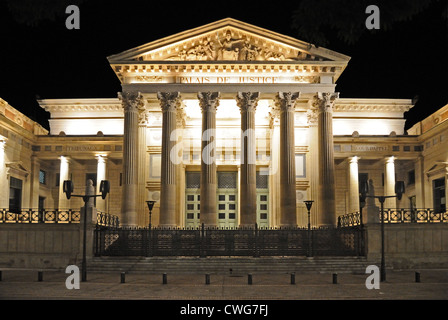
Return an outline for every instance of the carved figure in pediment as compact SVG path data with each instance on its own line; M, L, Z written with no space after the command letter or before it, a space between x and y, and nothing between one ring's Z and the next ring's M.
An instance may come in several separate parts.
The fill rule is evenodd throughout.
M250 44L250 41L247 37L244 41L243 47L240 53L240 57L239 60L246 60L250 61L255 60L258 55L258 51L256 47L255 47Z
M238 46L242 43L242 40L236 40L232 38L231 31L227 30L225 35L225 39L221 42L217 33L216 38L220 46L220 47L217 52L218 53L217 58L219 60L238 60L239 56L238 55L239 50Z

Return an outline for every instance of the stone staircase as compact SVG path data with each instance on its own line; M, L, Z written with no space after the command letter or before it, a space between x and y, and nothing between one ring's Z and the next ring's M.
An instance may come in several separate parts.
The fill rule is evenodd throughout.
M101 273L122 272L138 274L150 273L191 274L225 274L270 273L340 273L365 274L366 267L370 264L365 257L351 257L347 256L341 257L260 257L256 258L252 257L209 257L205 258L195 257L94 257L87 265L88 271Z

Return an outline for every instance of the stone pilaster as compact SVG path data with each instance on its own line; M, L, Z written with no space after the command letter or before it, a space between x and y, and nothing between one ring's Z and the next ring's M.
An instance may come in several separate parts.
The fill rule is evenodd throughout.
M137 226L137 213L136 209L137 189L138 150L138 108L144 103L142 95L138 92L124 92L118 96L121 98L124 110L124 129L123 152L123 182L122 205L122 214L121 221L124 226Z
M176 122L177 110L180 105L180 92L159 92L157 95L161 106L163 115L162 122L162 145L161 168L161 189L160 212L160 216L159 223L161 226L170 227L176 226L176 177L177 179L176 165L170 155L176 143L175 139L172 139L172 135L176 128Z
M100 185L102 180L107 180L106 170L107 160L107 156L103 155L98 155L97 158L97 173L96 190L96 194L100 194ZM102 197L97 197L96 200L96 207L99 212L107 212L106 204L107 204L106 199L102 199Z
M259 92L238 92L237 97L237 104L241 112L241 129L242 133L241 138L241 167L240 190L241 194L240 203L240 225L245 226L252 226L257 222L256 211L256 152L255 129L255 112L259 97Z
M336 224L335 184L334 146L333 139L333 129L332 125L333 117L333 108L334 102L338 97L340 93L328 93L319 93L315 96L314 103L318 110L318 124L319 166L320 170L319 181L319 207L320 215L319 224L331 226Z
M6 144L6 140L7 139L2 136L0 136L0 209L8 208L9 207L9 203L8 194L9 189L7 177L6 159L5 148Z
M395 162L394 164L395 159L392 155L391 157L387 157L384 162L385 166L384 171L384 196L388 196L395 195ZM396 198L386 198L384 204L384 208L391 208L395 209L396 207Z
M358 162L359 158L356 156L348 158L349 163L348 164L348 201L349 199L348 208L348 213L358 212L360 210L359 195L359 185Z
M295 104L299 97L299 93L279 92L276 97L276 104L280 112L280 227L297 226L296 201L296 181L295 158L294 122Z
M219 100L220 96L219 92L200 92L198 95L199 102L202 112L202 130L201 153L201 168L200 221L206 226L217 226L217 204L216 200L217 184L216 159L215 153L216 149L216 112L219 105Z
M63 185L65 180L70 180L70 160L69 158L65 156L61 156L60 159L60 166L59 187L58 208L60 210L66 210L70 209L70 200L67 199L66 195L63 191Z

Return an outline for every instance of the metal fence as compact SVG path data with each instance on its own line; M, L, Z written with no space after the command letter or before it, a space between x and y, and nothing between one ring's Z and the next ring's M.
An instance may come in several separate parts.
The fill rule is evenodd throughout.
M249 228L222 229L206 228L190 229L184 228L180 229L152 228L104 228L98 227L95 231L95 256L197 256L201 257L212 256L353 256L364 256L364 232L361 227L339 228L314 228L310 230L301 228L275 229Z
M0 223L32 223L30 224L45 223L49 224L54 223L64 224L62 223L81 223L81 210L74 210L70 209L66 210L52 209L23 209L17 212L6 209L0 209ZM101 226L118 227L119 225L119 220L116 216L101 212L97 212L97 225Z
M388 208L383 210L384 218L384 222L389 224L404 223L448 223L448 212L435 212L435 210L430 208L420 209L412 208L414 209L394 209ZM338 226L343 227L357 226L361 224L359 212L356 212L343 215L338 217ZM381 222L381 213L382 212L378 211L378 222Z

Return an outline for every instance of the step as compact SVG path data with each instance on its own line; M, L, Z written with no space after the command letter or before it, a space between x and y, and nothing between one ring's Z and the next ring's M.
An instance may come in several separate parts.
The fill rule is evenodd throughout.
M124 257L94 257L88 266L89 271L96 272L113 272L144 273L161 273L165 272L180 273L198 273L202 272L221 273L228 273L230 269L241 272L258 272L273 273L296 272L329 272L364 273L365 269L370 263L363 257L308 258L303 257L285 258L278 257L264 258L242 258L238 257L232 258L215 258L169 257L165 258L157 257L146 258Z

